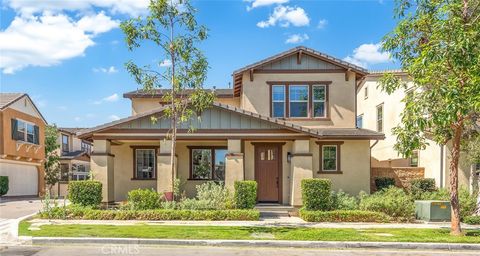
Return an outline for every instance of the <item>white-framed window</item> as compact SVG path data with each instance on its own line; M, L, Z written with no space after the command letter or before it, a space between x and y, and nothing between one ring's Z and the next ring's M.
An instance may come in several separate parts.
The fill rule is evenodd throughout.
M90 144L83 141L81 141L81 150L89 154L91 153L91 146Z
M289 88L289 117L300 118L304 118L308 117L309 107L308 109L309 101L309 86L307 85L290 85Z
M140 149L135 149L135 179L155 179L156 159L156 150L153 148L142 148Z
M69 136L64 134L62 134L62 152L69 152Z
M361 114L357 116L356 121L356 127L359 128L363 128L363 114Z
M338 151L338 145L322 145L322 171L327 171L325 172L332 171L337 171L338 169L337 163Z
M29 122L19 119L12 119L12 139L16 140L17 141L22 141L34 144L39 144L39 130L38 126L33 123Z
M326 86L324 85L313 85L312 89L313 113L313 117L325 117L327 116L326 109Z
M384 107L383 103L376 107L376 124L377 132L383 132L384 126L383 128L384 124L383 126Z
M419 152L420 151L416 150L412 152L412 156L409 159L409 163L410 167L418 167L419 159Z
M272 88L272 117L285 117L285 86L283 85L273 85Z
M87 180L88 178L88 172L86 169L85 165L79 164L73 164L72 167L72 180Z

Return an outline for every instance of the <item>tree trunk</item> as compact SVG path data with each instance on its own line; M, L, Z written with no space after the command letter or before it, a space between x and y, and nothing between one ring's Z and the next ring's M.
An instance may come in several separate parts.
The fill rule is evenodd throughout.
M450 169L450 175L449 173L450 181L450 200L452 209L451 224L451 234L457 236L462 235L462 232L460 222L460 208L458 194L458 164L460 156L460 143L462 131L462 127L463 126L459 125L455 127L454 134L452 141L452 147Z
M177 119L175 113L172 119L172 134L171 153L170 159L171 163L171 169L172 189L172 201L175 201L175 173L176 165L175 161L176 147L176 132L177 134L176 119Z

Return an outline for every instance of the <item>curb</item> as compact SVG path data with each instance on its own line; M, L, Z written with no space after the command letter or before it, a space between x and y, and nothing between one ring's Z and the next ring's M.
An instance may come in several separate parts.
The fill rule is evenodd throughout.
M268 247L313 248L357 249L405 249L444 250L480 250L480 244L450 243L412 243L390 242L357 242L317 241L296 241L274 240L188 240L166 239L151 239L129 238L83 238L61 237L31 237L31 242L33 245L56 244L62 245L67 244L127 244L150 245L179 245L202 246L237 247Z

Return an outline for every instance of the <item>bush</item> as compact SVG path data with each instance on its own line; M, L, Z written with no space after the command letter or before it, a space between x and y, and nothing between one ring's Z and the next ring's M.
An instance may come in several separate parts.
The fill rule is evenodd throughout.
M209 210L205 211L185 210L168 210L162 209L134 211L136 210L104 210L94 209L90 207L84 207L73 205L71 205L64 208L62 207L56 207L52 209L50 217L43 213L40 213L40 218L64 219L107 220L209 220L213 221L220 220L234 220L249 221L258 220L260 215L258 211L249 209L247 210Z
M428 192L424 192L418 195L413 196L414 200L437 200L450 201L450 194L448 190L444 188L442 188L435 191Z
M435 183L435 179L431 178L422 178L418 179L413 179L410 183L409 191L413 198L417 200L422 197L422 194L426 193L430 193L436 191L437 189Z
M304 179L301 183L302 195L303 205L306 210L331 210L332 208L331 186L332 186L330 179Z
M332 192L331 197L332 195L332 200L333 208L336 210L357 210L358 208L358 200L357 198L346 193L341 190L337 192Z
M466 216L464 219L464 223L466 223L472 225L480 225L480 216Z
M252 209L254 208L256 204L257 192L257 185L256 181L251 181L245 180L247 181L235 181L234 186L235 191L234 194L234 199L236 208L241 209Z
M374 180L377 191L379 191L388 188L392 186L395 186L395 179L390 177L375 177L375 179Z
M233 208L233 204L232 199L230 193L226 187L224 186L223 182L217 182L210 181L196 186L197 194L196 198L200 201L205 201L209 203L211 209L222 209Z
M300 213L300 217L304 220L310 222L390 222L390 217L384 213L367 211L351 210L346 210L324 211L309 211L301 208Z
M127 207L131 209L132 210L145 210L156 209L160 207L160 202L161 196L155 190L151 189L136 189L128 192L127 199Z
M8 193L9 187L9 180L8 176L0 176L0 196L2 196Z
M402 189L394 187L390 187L373 194L369 196L364 195L360 197L360 202L359 206L360 210L382 212L398 220L411 220L414 215L414 210L415 208L414 203L410 196L405 193Z
M459 195L460 213L460 218L462 219L473 214L476 208L477 194L478 193L474 193L471 195L468 189L462 186L459 190L458 197Z
M96 207L101 203L102 199L102 183L98 181L88 180L84 181L71 181L68 185L68 196L70 200L74 204L78 204L83 206L87 206Z

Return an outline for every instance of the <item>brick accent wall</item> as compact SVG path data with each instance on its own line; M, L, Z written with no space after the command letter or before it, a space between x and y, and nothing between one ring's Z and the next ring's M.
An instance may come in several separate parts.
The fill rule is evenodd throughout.
M424 167L372 167L371 170L370 180L371 178L370 187L372 193L376 191L375 181L375 177L390 177L395 179L395 185L398 187L407 188L411 180L420 178L424 178Z

